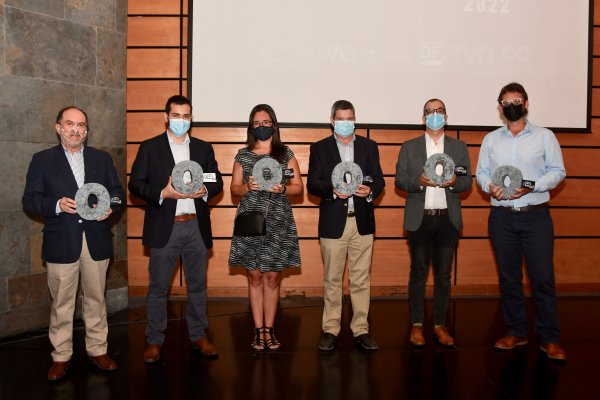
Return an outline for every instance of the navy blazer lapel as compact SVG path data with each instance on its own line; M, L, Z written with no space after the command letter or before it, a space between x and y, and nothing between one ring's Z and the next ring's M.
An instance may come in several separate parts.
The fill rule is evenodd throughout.
M369 175L369 171L366 170L366 168L369 168L368 159L368 155L366 149L366 142L362 140L362 137L356 136L354 143L354 163L360 166L362 171L364 175Z
M334 162L333 163L334 166L338 164L342 161L341 158L335 137L333 135L335 134L332 134L329 138L327 145L329 151L332 158L330 159Z
M162 138L163 144L164 145L160 146L160 150L161 154L165 160L169 165L171 169L175 166L175 161L171 149L168 137L168 133L165 131ZM190 145L190 157L191 155L191 143Z
M66 177L69 186L76 191L78 189L78 185L70 165L65 154L64 149L60 143L59 145L54 148L55 149L53 157L58 167L62 172L64 177Z

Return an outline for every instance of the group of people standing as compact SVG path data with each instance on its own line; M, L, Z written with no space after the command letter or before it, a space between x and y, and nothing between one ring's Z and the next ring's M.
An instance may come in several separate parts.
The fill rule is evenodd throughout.
M524 257L536 304L535 328L542 349L550 359L566 360L566 354L560 345L553 266L553 227L548 205L549 193L566 176L558 141L550 130L532 125L526 118L529 105L526 90L516 82L503 87L498 98L498 110L506 123L483 139L476 172L477 182L492 198L488 228L498 263L506 336L494 343L496 348L506 350L527 344L527 323L522 282L522 261ZM223 190L223 181L211 144L191 136L192 105L186 97L177 95L168 99L165 109L165 132L141 144L131 170L128 191L146 202L142 243L150 249L146 339L143 361L150 364L159 361L167 322L167 295L175 266L181 257L188 290L187 321L190 343L204 356L215 357L219 351L207 338L206 265L212 242L209 200ZM113 199L123 199L124 193L108 154L84 145L88 123L86 113L75 107L66 107L57 115L56 128L60 145L33 155L22 202L26 211L45 217L43 257L48 266L48 281L53 299L50 338L55 350L47 379L54 381L65 376L72 353L72 325L77 283L81 272L87 352L92 362L102 370L114 370L118 365L106 354L106 309L103 296L108 261L113 251L108 219L122 201L111 202L109 213L95 221L82 220L77 214L74 194L86 181L104 184ZM371 352L379 348L369 329L370 275L375 228L374 203L385 187L376 141L355 134L356 111L350 101L338 100L331 107L332 135L311 145L306 187L309 193L320 198L318 232L324 265L324 306L319 350L334 351L341 328L343 274L347 263L352 311L351 328L357 347ZM454 340L446 326L452 264L462 224L461 195L472 187L472 173L466 144L443 133L449 117L444 102L433 98L423 105L424 135L403 143L396 167L395 186L407 193L404 221L410 252L409 300L410 308L410 343L417 347L425 345L424 324L425 283L431 263L434 277L433 334L441 346L454 347ZM246 145L235 155L230 191L241 200L237 212L266 211L266 236L233 236L228 265L247 269L249 299L254 325L249 345L256 351L280 349L281 344L275 334L274 325L280 293L281 271L301 266L297 232L289 197L303 194L304 186L298 162L290 148L281 141L279 126L274 110L266 103L255 106L249 116ZM195 193L185 194L173 189L171 173L176 163L186 160L196 161L209 176ZM351 195L336 191L331 179L334 168L342 161L357 163L365 178ZM513 165L521 170L525 179L535 182L534 188L519 188L508 197L502 186L492 183L492 172L501 165ZM427 159L438 152L448 155L460 169L442 184L432 181L423 170ZM252 173L255 162L266 157L274 158L285 172L282 181L263 191Z

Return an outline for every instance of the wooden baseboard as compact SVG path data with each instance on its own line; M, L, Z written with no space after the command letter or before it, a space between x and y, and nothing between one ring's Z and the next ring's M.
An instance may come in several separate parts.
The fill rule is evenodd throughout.
M462 285L452 287L452 296L500 296L500 290L498 285ZM600 284L596 283L582 283L580 284L557 284L556 289L558 295L587 295L596 296L600 295ZM371 288L371 297L393 297L406 298L408 295L408 286L377 286ZM308 297L323 297L323 287L301 287L297 288L281 288L281 297L291 297L295 296ZM247 297L247 288L225 287L208 288L208 296L225 298L232 297ZM147 286L129 286L129 296L134 297L146 296ZM177 287L171 289L169 296L174 297L183 297L187 296L186 287ZM426 286L426 296L433 296L433 286ZM531 296L531 289L529 285L524 285L524 291L527 296ZM348 288L344 288L344 294L349 294Z

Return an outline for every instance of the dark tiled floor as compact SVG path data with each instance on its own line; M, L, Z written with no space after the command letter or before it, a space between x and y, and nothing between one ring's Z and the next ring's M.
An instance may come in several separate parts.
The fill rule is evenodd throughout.
M86 361L82 328L75 331L75 352L69 375L62 381L52 384L45 381L51 349L45 332L35 332L0 342L0 400L23 399L533 399L600 399L600 383L598 362L600 358L600 297L562 297L558 303L562 326L562 342L570 358L566 365L558 365L548 361L539 350L535 335L531 333L529 346L512 352L496 352L491 345L504 331L498 298L452 299L448 323L456 338L457 350L444 349L434 344L429 329L425 349L413 350L408 343L408 306L406 300L390 299L372 300L371 329L380 346L378 353L366 354L355 349L349 328L342 329L338 343L338 351L328 354L319 353L316 348L320 332L322 305L319 299L283 299L276 326L283 348L280 352L255 355L249 350L251 319L245 300L223 300L209 302L210 337L219 348L220 354L218 360L208 360L191 351L183 318L185 302L175 301L169 303L169 322L161 363L147 367L141 360L144 346L145 308L133 300L129 311L110 317L109 353L119 364L119 370L109 374L94 371ZM345 304L343 326L348 327L350 310L349 304Z

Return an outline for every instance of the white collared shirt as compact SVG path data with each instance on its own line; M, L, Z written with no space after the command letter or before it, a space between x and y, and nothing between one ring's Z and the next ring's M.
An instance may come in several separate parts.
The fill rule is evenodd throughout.
M190 160L190 152L189 148L190 140L189 135L186 133L183 143L179 144L167 133L168 141L176 164L182 161ZM194 199L178 199L177 202L175 215L188 214L196 214ZM188 171L184 175L184 181L192 179Z
M84 145L82 144L79 150L73 153L69 152L67 148L63 146L64 153L69 164L72 172L76 181L78 188L80 188L84 185L85 181L85 173L83 151L84 153ZM58 216L62 211L60 208L60 199L56 202L55 211Z
M427 186L425 196L425 209L446 209L447 207L445 188ZM444 153L444 142L445 134L442 134L438 140L437 145L428 133L425 133L426 153L428 158L437 153ZM444 168L439 164L435 170L440 173L439 169Z

